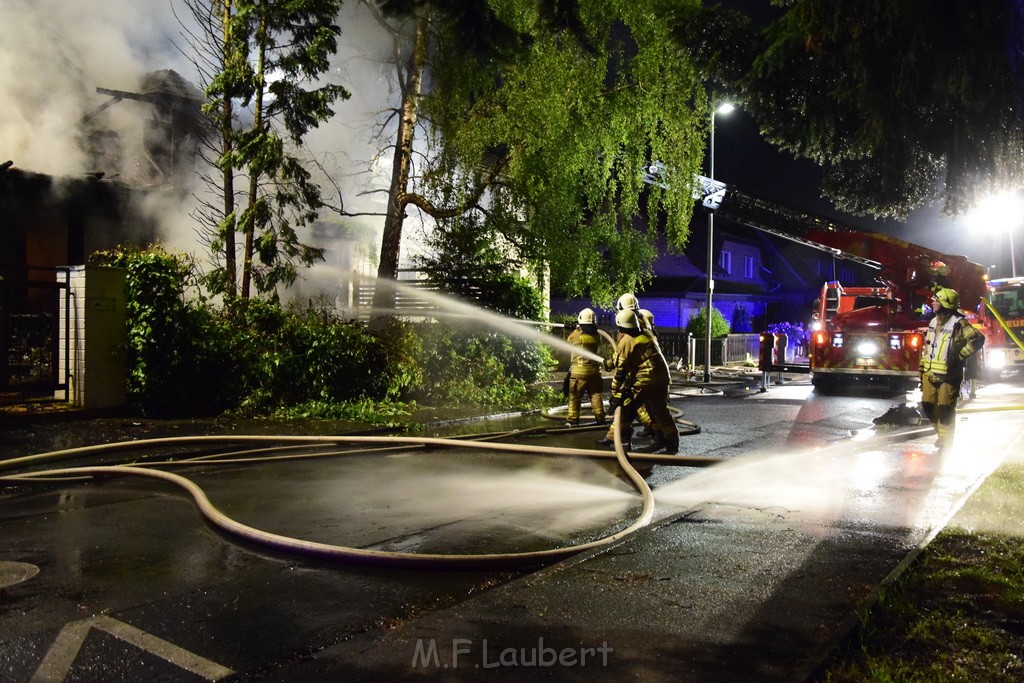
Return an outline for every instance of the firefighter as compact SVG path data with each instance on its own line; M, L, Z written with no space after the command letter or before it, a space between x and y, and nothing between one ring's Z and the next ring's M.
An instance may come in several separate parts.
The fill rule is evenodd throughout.
M639 317L634 310L625 309L616 314L616 325L620 334L615 354L615 374L612 380L610 408L622 407L620 430L623 442L628 450L632 434L632 423L639 405L647 406L653 426L661 437L654 452L660 454L674 454L678 452L679 436L673 419L668 409L668 389L670 380L667 366L656 344L648 333L642 329ZM608 446L608 436L597 443Z
M959 310L959 295L954 289L938 288L932 297L932 308L936 313L929 323L922 351L920 364L922 399L922 411L936 430L937 438L936 444L940 449L951 444L955 427L956 409L966 361L981 349L985 340L984 335L968 322Z
M595 418L598 424L606 424L602 392L604 383L601 374L601 363L579 354L573 353L570 360L567 427L578 426L581 402L584 394L589 395ZM594 311L588 307L579 312L577 321L579 326L568 336L568 342L574 346L596 354L600 345Z
M639 311L640 307L639 302L635 295L631 293L627 293L620 296L615 305L616 312L623 310L628 310Z
M650 437L659 442L662 441L660 433L655 427L651 418L650 413L646 405L640 404L637 410L637 420L644 428L640 436ZM659 354L666 364L666 368L668 368L666 359L661 351L654 326L654 317L652 312L647 309L639 309L637 313L643 329L651 338L654 343L658 348Z
M653 334L653 327L649 325L648 320L653 321L653 314L646 310L647 316L643 315L646 309L641 309L639 299L632 293L625 293L618 298L615 305L616 312L631 310L635 312L643 330L649 332L653 340L657 342ZM641 405L636 408L635 419L643 426L644 430L640 436L653 437L658 440L658 430L654 427L647 408ZM613 443L614 434L612 425L603 439L597 442L601 445L609 445ZM615 371L615 357L604 360L604 369L608 371Z

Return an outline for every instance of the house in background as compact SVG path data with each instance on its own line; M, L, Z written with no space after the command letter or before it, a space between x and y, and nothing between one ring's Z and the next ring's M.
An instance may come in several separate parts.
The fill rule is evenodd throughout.
M809 323L814 302L825 280L838 279L846 283L870 285L873 271L857 264L835 258L832 254L765 233L722 217L715 217L713 277L715 286L711 303L730 324L733 333L759 333L775 322ZM643 307L653 312L658 332L681 332L706 304L707 225L704 211L697 211L684 254L670 254L663 239L659 241L659 255L653 264L654 280L642 291L635 292ZM573 315L594 304L585 299L553 296L551 303L552 314ZM614 311L595 308L599 325L614 327Z

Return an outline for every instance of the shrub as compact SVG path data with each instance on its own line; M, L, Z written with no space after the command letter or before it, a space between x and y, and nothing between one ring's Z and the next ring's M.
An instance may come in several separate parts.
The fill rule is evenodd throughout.
M706 307L702 307L696 315L691 317L688 322L685 329L692 335L702 338L706 336ZM721 312L716 308L712 307L711 326L712 338L718 338L729 334L730 330L729 324L725 319Z
M246 307L233 345L246 371L245 384L248 392L240 406L244 412L260 413L311 402L332 403L396 399L419 382L419 369L415 362L418 340L399 321L387 321L378 329L372 329L361 323L340 321L329 313L311 308L286 312L278 303L253 300Z
M91 263L126 269L128 394L129 405L147 415L210 414L220 412L232 403L234 368L230 358L223 353L226 328L201 298L187 299L187 291L196 286L195 270L191 259L183 254L171 254L159 248L140 250L129 246L92 254Z
M792 346L801 344L807 339L809 332L804 326L802 322L795 323L789 322L773 323L768 325L768 331L777 334L786 334L788 338L788 345Z
M461 331L437 324L423 326L421 330L423 355L421 361L423 372L423 382L415 398L436 404L466 404L484 406L510 406L522 400L527 392L527 380L508 371L505 360L515 359L515 344L502 335L483 334ZM521 358L523 369L534 367L528 372L535 377L540 371L527 360ZM532 359L532 352L523 352ZM537 357L544 355L537 351Z
M194 266L188 257L154 249L120 248L95 254L92 261L127 269L129 394L130 405L143 414L154 416L213 414L231 409L250 415L361 416L381 421L394 414L392 409L370 404L420 397L439 402L485 406L509 406L525 399L527 388L553 361L546 346L491 332L461 332L437 323L415 327L394 319L379 319L371 326L335 318L333 311L311 305L301 309L285 309L277 302L255 298L226 308L216 308L198 294L186 296L197 282Z

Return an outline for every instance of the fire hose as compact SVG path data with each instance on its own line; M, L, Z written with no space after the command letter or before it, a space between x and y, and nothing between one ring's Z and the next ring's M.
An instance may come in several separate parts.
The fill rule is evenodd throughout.
M482 449L542 455L569 455L592 458L616 458L619 466L642 498L641 510L632 523L619 531L594 541L577 545L536 551L486 554L426 554L372 550L308 541L269 532L243 524L227 516L215 507L197 484L183 476L152 468L158 465L184 466L210 462L209 458L186 459L161 463L69 467L0 476L0 482L9 483L43 482L68 477L140 477L154 479L177 486L190 496L204 518L217 528L232 536L280 551L294 553L323 560L389 567L446 569L487 568L529 565L554 562L579 553L613 543L649 524L653 516L654 498L650 488L632 464L630 459L695 466L712 464L721 460L712 458L626 454L618 428L621 417L621 407L614 413L615 452L495 443L485 439L475 440L444 438L377 436L196 436L130 441L69 449L0 461L0 470L16 468L65 458L160 446L217 442L291 443L306 446L322 444L390 444L398 448L440 446L454 448ZM281 457L323 457L335 453ZM252 458L222 462L253 462ZM395 448L382 448L375 451L391 450Z

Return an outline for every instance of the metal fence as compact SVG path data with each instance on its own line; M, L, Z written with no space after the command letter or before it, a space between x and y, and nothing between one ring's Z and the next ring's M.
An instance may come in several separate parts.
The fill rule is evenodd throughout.
M731 334L711 341L711 365L739 364L749 360L756 363L759 351L759 334ZM705 364L706 350L705 338L684 333L666 333L658 333L658 341L664 355L670 362L675 363L682 359L683 366L701 366Z
M45 268L29 267L24 278L0 278L0 391L14 393L21 397L40 396L52 396L54 392L67 389L67 379L59 373L61 355L67 359L68 347L65 340L61 339L59 320L60 302L68 297L67 268Z

